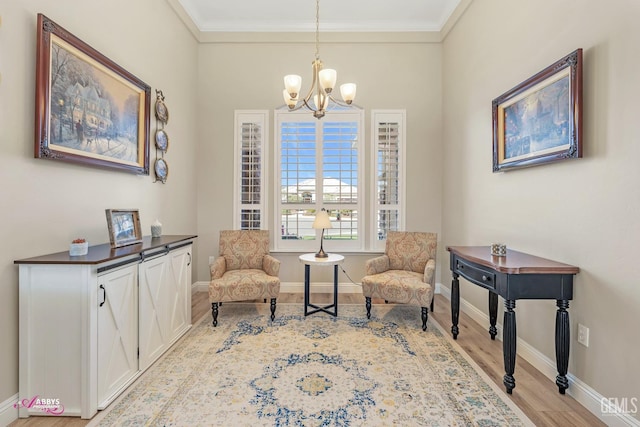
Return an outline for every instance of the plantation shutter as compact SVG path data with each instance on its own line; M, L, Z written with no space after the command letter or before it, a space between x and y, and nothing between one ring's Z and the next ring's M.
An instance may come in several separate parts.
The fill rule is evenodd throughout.
M268 112L236 111L235 159L234 202L234 228L243 230L262 229L267 228L265 216L265 188L266 178L265 157L266 138L267 134L266 123Z
M373 132L373 138L375 146L374 155L374 179L375 185L373 190L374 210L374 235L377 241L373 245L376 249L383 250L387 232L403 230L404 202L404 149L405 145L404 134L405 111L386 111L374 110L372 114Z

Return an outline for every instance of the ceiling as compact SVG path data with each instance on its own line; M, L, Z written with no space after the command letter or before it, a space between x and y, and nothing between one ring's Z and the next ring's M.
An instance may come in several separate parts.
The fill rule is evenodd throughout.
M440 32L459 17L471 0L321 0L319 9L320 31L351 32ZM311 0L173 0L174 7L180 7L186 16L200 33L233 32L315 32L315 1Z

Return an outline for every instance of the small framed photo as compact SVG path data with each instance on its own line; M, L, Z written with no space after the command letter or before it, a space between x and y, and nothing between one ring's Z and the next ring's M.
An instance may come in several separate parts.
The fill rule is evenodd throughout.
M106 215L108 226L111 248L117 248L142 242L142 234L139 217L139 211L136 209L106 209Z
M498 172L562 160L582 157L582 49L577 49L499 97L493 100L493 172Z

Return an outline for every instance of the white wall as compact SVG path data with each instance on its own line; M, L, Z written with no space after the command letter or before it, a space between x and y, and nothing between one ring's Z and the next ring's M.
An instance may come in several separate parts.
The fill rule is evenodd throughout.
M164 223L164 234L196 233L195 204L196 108L196 83L197 43L166 2L153 0L93 2L73 1L22 0L3 2L1 9L0 42L0 155L2 162L0 169L0 231L0 403L18 393L18 275L14 260L66 250L72 238L86 237L92 245L109 242L104 209L109 208L139 208L144 235L150 234L150 224L157 217ZM166 128L171 141L166 157L170 170L167 185L153 183L153 175L143 176L33 158L35 93L36 16L39 11L151 86L153 107L156 88L163 89L171 118ZM152 117L151 128L153 137L156 122ZM155 150L151 149L151 163L155 158Z
M637 326L640 298L637 275L640 234L640 167L640 122L638 114L640 54L638 56L640 4L637 0L544 0L540 1L476 0L444 41L443 48L444 184L443 238L445 245L485 245L499 241L514 249L579 266L581 270L574 283L574 299L570 305L572 343L569 371L604 397L640 397L640 371L636 367L640 351L640 330ZM577 48L584 48L584 158L504 173L492 173L491 100ZM518 335L550 359L555 361L554 338L555 301L517 301ZM465 282L461 287L461 296L486 313L487 293ZM590 346L586 348L576 342L578 322L590 327ZM448 260L441 257L440 270L448 269Z
M272 111L282 105L283 75L293 73L303 77L303 92L307 90L311 77L311 64L316 49L312 43L294 43L298 35L263 34L243 37L242 41L236 40L202 44L199 50L199 127L201 144L198 159L198 228L200 244L198 280L209 280L208 256L217 255L219 230L232 228L233 178L233 115L235 109L266 109L270 111L269 173L273 181L274 128ZM333 41L320 44L320 56L326 67L336 68L339 82L355 82L359 86L355 103L365 109L366 178L370 182L370 109L407 109L407 230L440 232L442 157L441 132L441 44L415 40L415 36L400 40L397 34L376 36L376 41L362 41L360 35L331 35ZM277 253L276 257L283 261L280 278L282 282L303 282L304 270L297 258L299 254ZM345 270L358 283L364 274L364 262L373 255L346 254ZM332 272L328 271L320 280L330 282ZM272 201L274 186L272 180L268 186ZM369 214L369 202L367 198L364 213ZM330 250L330 242L325 242L325 249ZM274 213L269 210L270 222ZM340 280L349 283L343 275Z

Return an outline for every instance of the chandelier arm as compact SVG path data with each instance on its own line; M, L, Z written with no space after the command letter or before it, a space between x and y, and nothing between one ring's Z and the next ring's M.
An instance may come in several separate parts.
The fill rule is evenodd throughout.
M343 101L336 99L330 94L328 94L329 99L336 104L343 107L350 107L351 105Z

